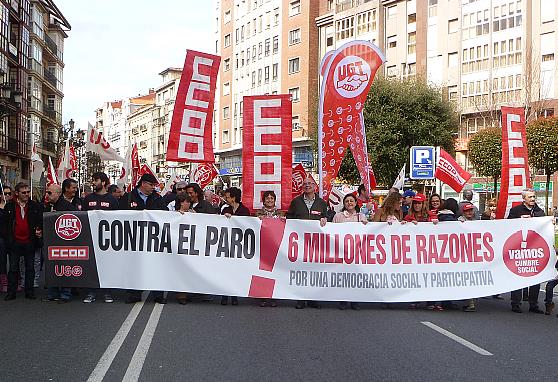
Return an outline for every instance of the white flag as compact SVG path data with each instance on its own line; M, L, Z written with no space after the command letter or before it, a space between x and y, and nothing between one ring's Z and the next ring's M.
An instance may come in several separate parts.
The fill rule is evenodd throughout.
M39 182L44 169L44 164L41 158L37 152L36 146L35 142L33 142L31 158L32 168L32 180L36 182Z
M172 186L180 181L180 179L176 174L172 174L165 184L165 185L162 191L161 190L161 195L165 195L170 192L172 191Z
M65 149L62 157L60 160L57 170L56 169L57 175L57 179L61 182L68 178L72 178L73 168L71 161L71 153L69 143L69 141L66 141Z
M124 188L127 183L128 185L129 181L128 180L132 173L132 153L133 145L130 143L127 150L126 154L125 159L122 166L120 178L119 178L116 183L120 188Z
M98 131L88 122L88 128L86 144L86 150L99 154L101 160L125 162L125 159L118 154L115 149L111 147L109 143L104 139L102 132Z
M404 185L405 179L405 174L406 164L404 164L404 165L400 171L398 176L395 181L392 187L392 188L396 188L400 190L402 190Z

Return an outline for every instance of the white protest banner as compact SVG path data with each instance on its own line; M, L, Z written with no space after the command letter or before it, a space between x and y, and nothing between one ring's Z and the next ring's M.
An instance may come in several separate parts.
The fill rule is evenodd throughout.
M393 302L455 300L492 295L522 288L556 278L553 225L551 217L510 220L405 224L369 223L365 225L358 223L327 224L322 228L317 221L265 219L194 214L180 214L162 211L88 211L45 214L46 277L48 286L70 286L179 291L225 295L305 300Z

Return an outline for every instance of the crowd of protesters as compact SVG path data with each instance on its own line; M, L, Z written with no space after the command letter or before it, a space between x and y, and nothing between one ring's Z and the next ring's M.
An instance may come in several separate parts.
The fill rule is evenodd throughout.
M60 185L55 184L48 186L43 202L33 201L30 197L30 186L25 183L19 183L13 188L4 185L0 206L0 291L6 293L4 301L16 300L17 292L23 292L26 299L34 300L40 274L42 257L43 212L91 210L164 210L188 214L192 213L219 214L229 218L233 216L251 216L250 210L242 204L242 194L239 188L231 187L223 191L219 199L210 191L204 192L197 183L177 182L169 193L162 196L157 192L159 183L156 177L151 174L144 174L132 190L127 192L116 185L111 185L108 176L102 172L96 172L91 178L91 192L78 196L78 183L72 179L67 179ZM355 193L344 195L341 212L335 213L327 203L317 195L313 179L307 178L302 185L303 193L292 200L287 211L280 211L276 204L277 197L273 191L264 191L262 197L263 208L254 215L261 219L289 219L318 220L323 227L330 222L336 224L348 222L386 222L390 224L418 224L426 222L438 224L449 221L459 221L465 224L471 221L496 219L497 199L489 199L482 214L472 202L473 190L463 191L463 200L459 202L453 198L443 200L436 192L429 196L407 189L401 194L398 189L392 187L380 205L373 200L362 184ZM557 278L546 283L545 310L539 308L539 284L524 289L511 292L511 311L521 313L521 301L529 301L529 312L551 315L554 307L553 290L558 283ZM84 293L83 303L93 303L100 294L105 303L112 303L114 299L111 289L79 291L71 288L50 287L43 302L67 303L75 296ZM536 203L535 191L526 188L522 193L523 203L509 210L508 219L545 216L544 212ZM468 312L476 312L476 299L468 299L461 307L452 301L426 302L425 308L438 311L458 309ZM195 299L212 300L212 296L177 291L176 296L178 303L185 304ZM126 290L126 303L134 303L142 300L142 290ZM297 301L294 306L299 310L306 307L321 308L319 301ZM238 305L238 296L221 296L220 304ZM357 302L339 302L339 309L361 310ZM168 303L163 291L153 291L154 301L160 304ZM277 301L273 299L260 299L259 306L277 307ZM499 294L489 298L504 299ZM412 303L410 308L417 308L420 304ZM555 207L553 212L558 221L558 214Z

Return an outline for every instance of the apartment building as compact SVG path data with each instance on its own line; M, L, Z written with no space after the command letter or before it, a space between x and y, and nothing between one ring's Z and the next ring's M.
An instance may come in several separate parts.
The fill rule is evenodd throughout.
M22 180L29 180L31 142L36 143L37 149L45 161L48 156L56 157L59 134L62 128L63 68L64 39L68 37L67 32L71 27L67 20L51 0L0 0L0 117L1 121L0 136L0 173L5 184L14 184Z
M312 147L312 138L316 131L318 95L316 90L318 86L318 44L315 18L319 15L316 1L290 0L225 0L216 2L217 15L216 20L216 52L222 58L219 77L214 118L214 130L215 152L218 158L220 175L232 185L240 185L242 173L242 155L243 97L251 95L274 94L291 94L293 102L293 162L301 162L306 168L314 167L314 157Z
M489 126L498 126L500 117L499 109L503 105L527 107L527 121L538 117L555 115L558 107L558 89L555 83L558 70L556 58L558 7L554 0L361 0L320 0L319 15L316 19L319 39L319 57L349 40L363 39L375 42L385 54L387 61L383 68L384 75L393 78L411 78L417 76L440 88L443 96L455 103L461 122L456 144L456 160L469 171L474 172L467 156L469 138L480 130Z

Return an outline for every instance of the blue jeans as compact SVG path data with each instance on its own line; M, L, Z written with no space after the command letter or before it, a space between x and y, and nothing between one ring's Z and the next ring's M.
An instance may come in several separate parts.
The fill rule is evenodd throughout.
M558 279L554 279L547 282L545 292L545 303L549 304L553 302L553 291L557 284L558 286Z
M48 298L51 299L59 298L65 300L69 300L72 296L71 292L71 288L55 287L49 287L48 290Z

